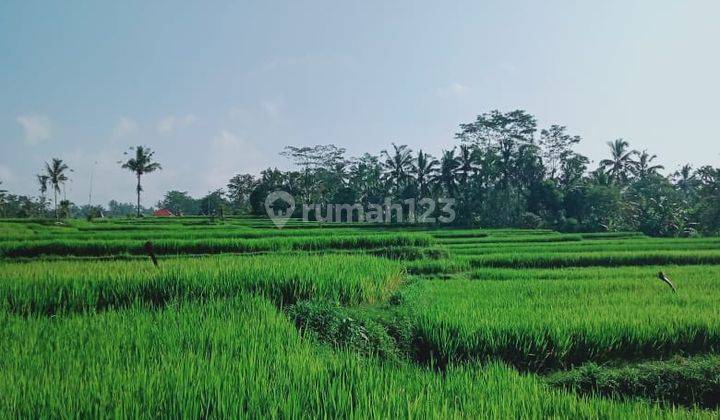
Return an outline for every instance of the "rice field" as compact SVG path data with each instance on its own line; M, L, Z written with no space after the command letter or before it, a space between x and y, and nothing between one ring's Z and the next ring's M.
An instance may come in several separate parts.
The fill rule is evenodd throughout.
M720 371L720 238L649 238L633 232L597 234L563 234L547 230L402 228L382 226L289 223L287 229L274 229L267 219L244 217L217 221L191 217L85 221L0 220L0 412L7 418L125 418L249 418L717 418ZM158 260L157 268L145 254L145 241L152 241ZM661 270L675 283L677 294L656 277Z

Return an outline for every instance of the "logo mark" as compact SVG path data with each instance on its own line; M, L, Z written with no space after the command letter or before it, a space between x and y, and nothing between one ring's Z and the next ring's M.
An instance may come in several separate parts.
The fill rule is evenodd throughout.
M269 194L266 198L264 204L267 213L269 217L279 230L284 227L292 215L295 209L295 201L292 195L287 192L281 190L277 190Z

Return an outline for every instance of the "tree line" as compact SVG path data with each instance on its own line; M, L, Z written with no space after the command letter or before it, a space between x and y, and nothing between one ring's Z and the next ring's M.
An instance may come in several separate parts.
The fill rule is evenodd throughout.
M539 130L535 117L523 110L504 112L494 110L477 116L474 121L460 125L455 137L456 145L445 150L437 157L401 144L394 144L377 154L366 153L349 159L344 148L335 145L287 146L281 154L291 160L297 169L286 171L270 167L257 175L240 173L229 180L226 186L197 199L182 191L169 191L157 205L178 214L202 214L216 216L247 213L265 215L264 200L270 192L281 189L291 193L299 203L316 204L384 204L387 197L400 204L408 199L437 198L454 198L457 217L454 223L459 226L548 228L566 231L639 231L656 236L678 236L720 233L720 168L683 166L680 170L667 174L655 155L645 150L634 150L626 140L620 139L608 142L608 157L592 168L589 159L575 149L582 139L559 124ZM123 166L137 175L138 208L140 213L141 176L161 168L153 161L151 149L137 147L134 165ZM49 169L47 174L57 202L58 186Z

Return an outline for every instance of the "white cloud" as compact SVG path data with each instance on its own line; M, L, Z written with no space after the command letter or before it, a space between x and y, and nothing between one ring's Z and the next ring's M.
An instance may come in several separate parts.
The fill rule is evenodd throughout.
M157 124L157 129L158 133L163 134L171 134L175 131L189 126L193 124L196 120L195 116L191 114L186 115L181 117L177 117L172 115L167 116L161 119Z
M53 134L53 129L51 121L47 117L39 115L25 115L23 116L17 116L17 122L23 127L23 141L27 144L33 146L50 139Z
M119 120L114 129L112 138L115 141L125 138L137 132L139 128L138 123L134 120L130 118L122 116Z
M437 92L439 96L446 98L455 97L461 97L466 95L469 91L470 87L457 82L454 82L448 86L440 88Z

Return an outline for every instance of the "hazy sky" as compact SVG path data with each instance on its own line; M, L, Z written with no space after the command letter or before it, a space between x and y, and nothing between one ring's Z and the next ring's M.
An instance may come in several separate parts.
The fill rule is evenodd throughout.
M187 190L196 196L223 186L237 172L258 172L269 165L289 166L279 154L283 146L334 143L345 146L351 155L382 150L394 141L437 153L452 146L457 125L491 109L522 108L537 116L541 126L559 123L585 138L579 149L595 161L606 156L606 141L623 136L637 149L648 148L672 171L681 163L720 165L720 136L717 132L720 91L720 1L466 1L458 2L342 1L172 2L150 1L5 1L0 2L0 177L4 187L16 193L37 194L35 176L50 157L63 157L74 170L67 196L79 204L87 203L91 168L95 165L95 202L134 201L134 178L117 165L128 146L142 144L154 148L165 170L147 177L145 204L155 203L167 189Z

